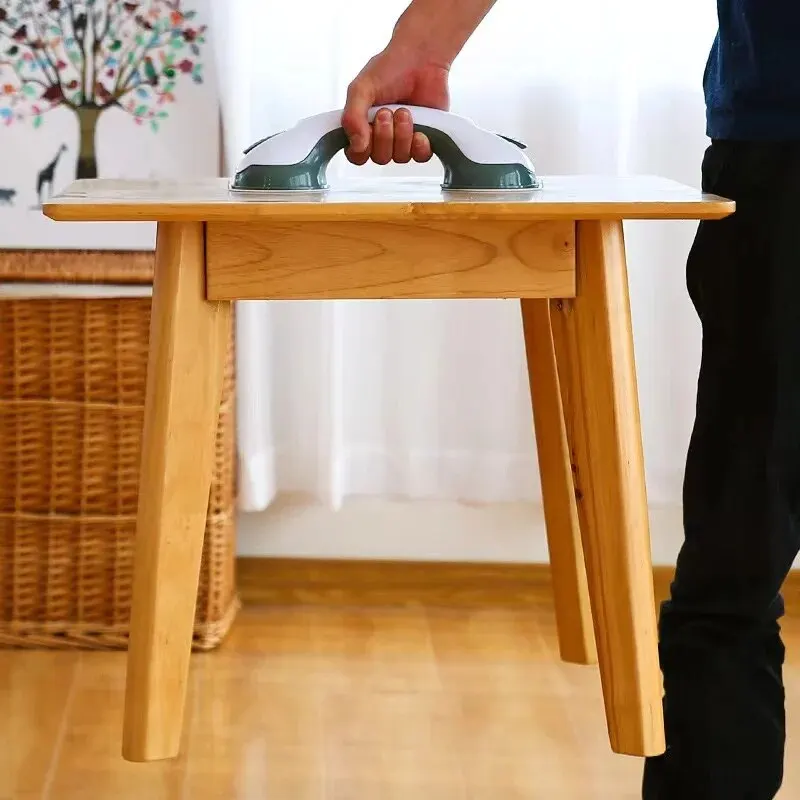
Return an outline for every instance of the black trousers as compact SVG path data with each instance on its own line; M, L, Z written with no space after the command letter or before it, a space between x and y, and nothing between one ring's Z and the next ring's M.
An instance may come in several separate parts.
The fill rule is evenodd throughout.
M695 420L686 466L683 497L685 537L670 598L662 607L660 618L660 659L664 677L667 753L645 763L643 790L644 800L773 800L782 783L785 739L784 651L779 624L784 609L780 589L800 546L800 143L757 143L714 141L704 155L702 183L704 190L736 200L737 212L726 220L701 222L687 264L687 288L702 325L703 341Z

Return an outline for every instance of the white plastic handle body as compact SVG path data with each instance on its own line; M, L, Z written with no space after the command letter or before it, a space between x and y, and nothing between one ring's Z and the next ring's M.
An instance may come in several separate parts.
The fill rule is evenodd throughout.
M395 104L387 104L369 109L368 120L372 123L378 110L387 108L393 111L402 108L408 109L415 125L421 125L440 131L450 137L465 157L479 164L497 164L518 163L534 169L524 152L515 144L492 132L482 129L469 119L450 112L419 106ZM341 123L343 108L322 113L303 119L290 129L268 138L250 149L244 156L239 166L240 170L252 165L288 165L297 164L307 157L323 136L342 127Z

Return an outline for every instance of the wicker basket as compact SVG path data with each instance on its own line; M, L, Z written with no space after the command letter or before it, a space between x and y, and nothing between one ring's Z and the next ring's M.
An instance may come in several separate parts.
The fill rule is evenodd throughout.
M151 300L146 296L0 298L0 646L126 648L132 587L132 563ZM235 588L234 389L232 336L221 406L194 633L194 649L212 650L225 636L239 607ZM7 253L0 254L0 281L103 282L143 284L152 279L152 253Z

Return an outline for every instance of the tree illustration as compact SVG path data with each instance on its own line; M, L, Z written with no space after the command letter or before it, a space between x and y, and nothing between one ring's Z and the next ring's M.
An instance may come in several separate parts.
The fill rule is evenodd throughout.
M196 24L197 11L184 9L180 0L140 0L134 3L117 0L0 0L0 123L7 125L31 120L35 129L42 124L45 113L65 106L76 114L80 135L76 174L79 179L97 177L95 138L99 117L113 107L128 113L138 125L149 125L154 132L168 115L168 107L176 101L177 84L184 78L202 84L201 46L205 43L206 26Z

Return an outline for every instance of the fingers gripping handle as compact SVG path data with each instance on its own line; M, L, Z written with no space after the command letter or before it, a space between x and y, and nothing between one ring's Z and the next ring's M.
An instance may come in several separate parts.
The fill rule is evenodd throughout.
M411 114L415 131L424 133L430 141L433 152L444 166L443 188L451 190L534 189L540 186L532 164L519 145L503 137L480 128L467 118L452 113L425 107L392 104L370 108L367 119L372 123L378 110L406 108ZM289 130L270 136L248 148L232 183L232 188L246 190L315 190L327 188L326 169L331 159L349 143L341 124L342 110L335 110L306 118Z

